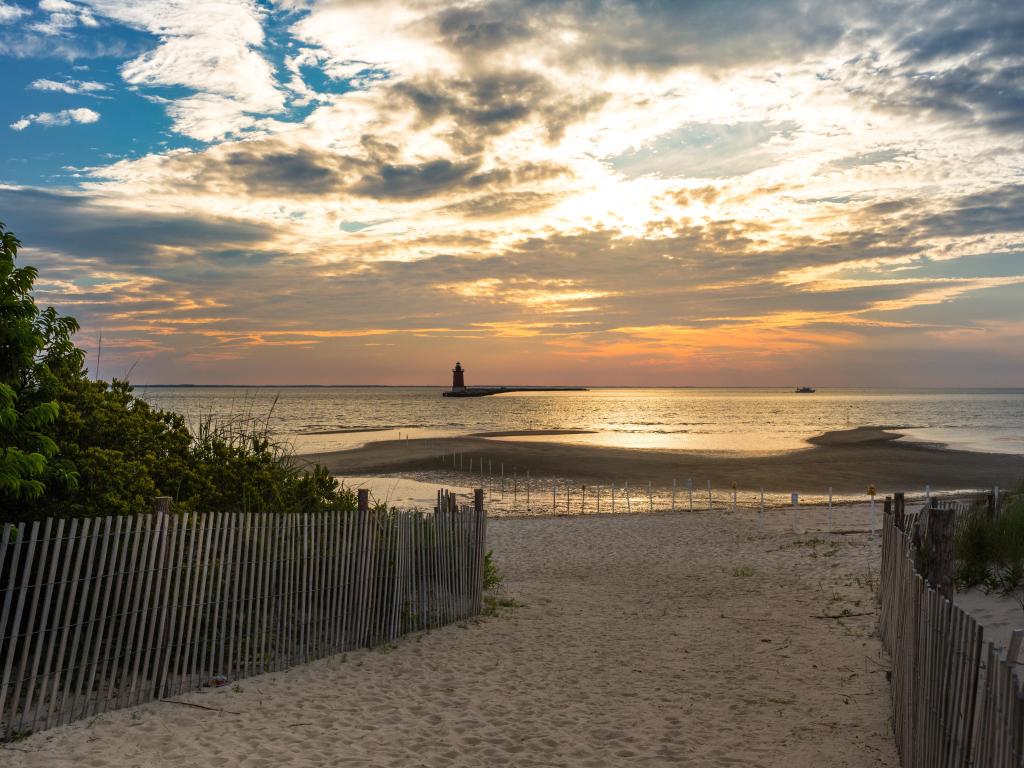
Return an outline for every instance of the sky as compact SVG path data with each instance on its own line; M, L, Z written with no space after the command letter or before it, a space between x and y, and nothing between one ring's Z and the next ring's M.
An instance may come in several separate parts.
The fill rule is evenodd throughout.
M0 0L0 218L24 243L18 262L39 267L36 300L78 318L92 373L139 383L337 384L444 384L456 358L467 368L467 383L743 386L1023 386L1024 361L1024 2L712 0L481 0L477 2L174 0Z

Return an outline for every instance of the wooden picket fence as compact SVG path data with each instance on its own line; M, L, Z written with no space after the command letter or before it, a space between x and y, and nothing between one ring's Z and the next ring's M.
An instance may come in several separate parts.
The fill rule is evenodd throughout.
M1014 665L990 642L983 662L983 628L969 615L927 583L915 566L911 531L897 525L900 519L916 525L915 517L898 513L884 515L879 634L892 660L891 682L894 735L904 768L1024 768L1024 702Z
M462 620L481 611L486 532L483 492L477 490L473 506L459 505L454 494L441 491L434 512L370 510L365 491L355 512L295 514L255 513L152 514L127 517L64 519L2 525L0 547L0 738L9 739L108 711L288 667L352 649L388 643L404 634Z

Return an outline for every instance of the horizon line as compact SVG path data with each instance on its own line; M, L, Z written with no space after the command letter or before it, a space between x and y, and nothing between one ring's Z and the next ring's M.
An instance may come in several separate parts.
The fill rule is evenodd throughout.
M285 384L261 383L257 384L241 383L151 383L147 384L132 384L132 388L263 388L267 389L304 388L414 388L450 390L451 386L447 384L320 384L313 383ZM491 387L585 387L589 389L778 389L789 390L798 385L639 385L615 384L501 384L480 384L475 386L484 388ZM874 389L897 390L978 390L1019 391L1024 390L1024 386L998 386L976 385L954 386L895 386L873 385L843 385L829 386L815 386L817 392L824 390L867 390Z

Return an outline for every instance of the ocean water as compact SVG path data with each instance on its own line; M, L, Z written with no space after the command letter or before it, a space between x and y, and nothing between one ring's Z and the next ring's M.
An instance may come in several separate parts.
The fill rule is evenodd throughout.
M598 388L585 392L514 393L478 398L443 398L439 387L307 387L269 388L221 387L140 387L136 392L155 406L181 413L194 424L207 417L223 421L247 417L268 422L273 433L301 452L347 449L379 439L429 437L498 431L541 430L591 430L593 434L515 438L551 440L622 447L759 453L805 448L807 439L827 431L862 426L887 426L903 433L910 439L978 451L1024 454L1024 389L921 390L819 389L815 394L799 394L787 389Z

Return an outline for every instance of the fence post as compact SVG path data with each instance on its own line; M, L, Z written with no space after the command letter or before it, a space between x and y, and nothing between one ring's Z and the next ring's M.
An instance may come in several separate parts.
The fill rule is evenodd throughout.
M905 496L904 492L895 492L893 497L894 509L894 521L897 529L901 531L905 530Z
M986 497L987 511L988 518L991 520L995 517L996 510L995 503L995 498L993 493L988 493Z
M168 496L159 496L154 498L154 506L153 510L156 515L169 514L172 497Z
M932 505L929 510L927 542L928 550L928 580L946 599L953 600L954 555L953 548L955 511L951 509L938 509L938 499L932 498Z
M368 498L368 489L358 489L357 493L358 505L358 513L367 513L369 509Z
M474 510L478 513L482 513L484 506L484 492L482 488L474 489Z

